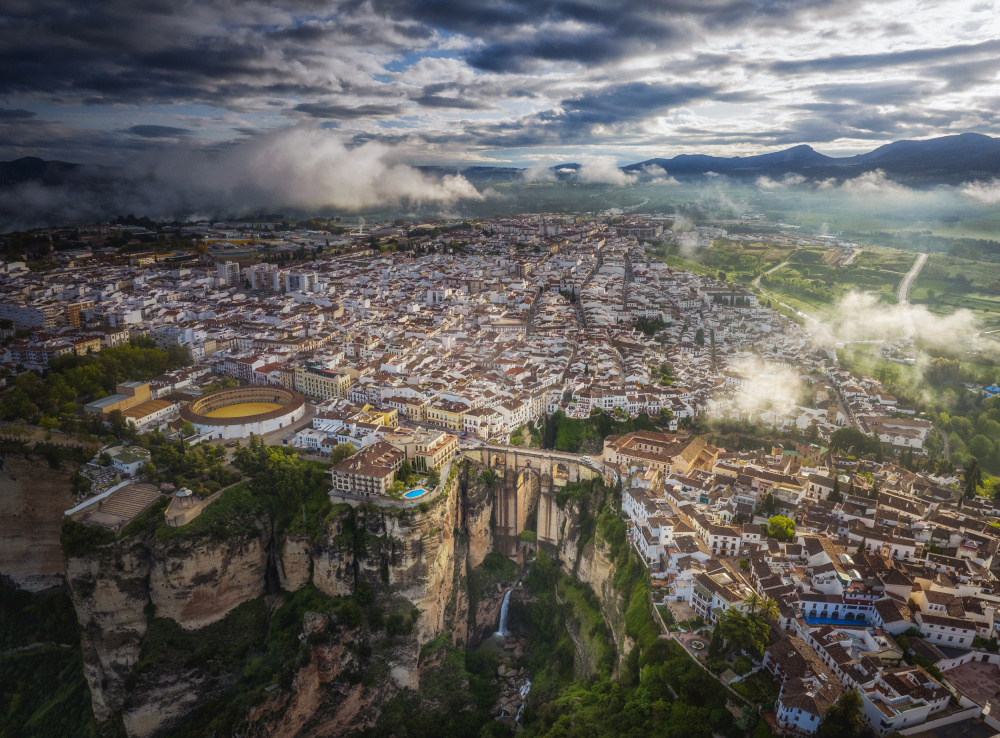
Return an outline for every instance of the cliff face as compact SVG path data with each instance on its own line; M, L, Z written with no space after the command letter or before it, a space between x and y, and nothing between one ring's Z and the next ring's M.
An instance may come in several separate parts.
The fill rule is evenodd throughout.
M287 593L314 589L330 598L344 598L367 587L379 617L403 617L413 626L391 635L386 627L370 623L368 609L359 624L330 614L307 616L303 628L309 657L298 660L239 729L245 734L286 736L337 735L375 724L382 707L403 689L420 687L420 648L444 636L453 644L473 645L496 628L503 596L519 574L516 566L493 552L494 490L478 483L475 468L468 486L455 482L448 493L430 503L403 510L341 505L332 508L320 528L275 540L272 523L264 513L255 513L220 534L215 528L195 533L154 534L153 527L99 548L95 553L66 559L66 575L84 634L86 672L98 721L120 715L130 736L153 736L177 726L210 700L223 697L241 678L245 665L227 661L225 669L206 666L216 661L193 659L174 644L188 636L211 642L216 634L237 631L247 608L254 608L265 624L290 595L265 596L275 582ZM621 659L632 646L624 627L625 608L613 586L614 568L606 547L593 541L593 526L580 502L571 499L545 526L558 532L558 544L552 549L562 571L594 589ZM591 635L569 624L583 674L592 671ZM267 650L267 626L257 647Z
M463 515L462 528L467 534L469 545L469 555L468 562L470 569L481 565L486 555L494 549L493 524L494 513L493 508L495 491L483 484L473 479L469 485L464 498L462 511Z
M620 665L634 645L634 640L625 633L625 613L628 607L614 587L614 566L606 546L592 538L581 546L581 537L584 533L583 522L586 516L581 503L571 499L559 513L560 520L558 527L560 534L558 553L559 565L564 573L590 586L600 602L602 614L613 636ZM586 655L582 653L581 658L588 659Z
M185 629L197 629L220 620L234 608L263 594L267 558L265 547L270 526L259 520L255 535L218 538L210 534L162 542L155 541L149 529L100 547L91 554L66 558L66 577L79 622L83 627L84 670L90 686L95 717L100 722L120 713L131 736L151 735L212 695L190 671L136 681L132 671L139 661L150 620L155 616L169 618Z
M35 592L63 584L66 571L60 546L60 526L64 511L74 505L70 490L70 464L64 463L64 468L55 470L37 459L30 460L16 455L11 455L4 459L0 471L0 541L0 576L19 589Z
M463 508L460 495L454 490L426 506L399 511L373 507L334 507L317 539L297 533L274 545L273 570L283 590L290 592L312 585L330 597L348 596L364 581L373 594L372 608L406 617L413 627L388 638L366 626L346 628L324 617L306 622L310 643L309 663L298 668L291 685L274 690L252 715L248 728L260 735L335 735L375 722L383 704L401 689L418 687L420 647L444 633L454 642L467 639L468 601L464 582L469 549L467 535L456 535ZM204 640L235 622L228 618L239 605L277 607L282 598L261 598L267 588L272 523L263 517L251 525L229 526L244 532L220 538L212 533L155 535L150 531L104 546L95 554L67 560L73 579L73 599L82 622L88 622L87 675L94 692L94 706L99 720L120 714L129 736L152 736L176 725L207 701L216 698L241 677L237 669L222 675L187 658L160 666L149 650L160 647L168 620Z
M336 597L352 594L358 580L363 580L376 592L404 598L420 610L417 631L419 643L425 643L464 619L456 589L466 565L467 547L457 542L455 536L461 504L456 488L427 506L396 510L365 506L354 509L344 506L337 510L317 543L311 544L305 536L289 537L282 545L278 570L283 588L293 590L311 583L327 596Z
M171 618L184 628L197 629L219 620L235 607L264 593L268 554L266 550L270 531L261 520L258 525L259 536L235 536L221 540L213 536L167 544L155 543L151 546L149 596L157 616Z
M85 675L90 687L95 718L99 721L106 720L122 708L126 696L125 681L132 667L138 660L142 639L147 629L146 607L149 602L148 584L150 568L149 551L143 544L127 540L104 548L98 554L66 559L66 576L72 600L83 631L82 642Z

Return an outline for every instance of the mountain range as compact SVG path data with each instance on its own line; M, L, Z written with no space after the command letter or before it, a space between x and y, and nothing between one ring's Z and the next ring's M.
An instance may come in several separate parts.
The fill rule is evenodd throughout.
M973 132L924 140L901 140L881 146L870 152L849 157L831 157L818 152L809 145L799 145L778 152L746 157L720 157L701 154L683 154L670 158L653 158L620 167L624 172L641 174L654 168L661 169L671 176L681 179L701 176L712 173L745 179L755 179L762 176L776 178L798 174L810 180L849 179L874 170L881 170L894 179L914 185L955 184L972 180L1000 177L1000 139ZM514 181L526 170L507 167L421 167L427 171L463 174L472 181ZM567 162L550 168L558 179L570 179L581 164Z
M778 152L746 157L721 157L699 154L683 154L670 158L653 158L620 167L626 173L663 175L661 170L678 179L699 177L712 173L743 179L755 179L762 176L777 178L797 174L809 180L849 179L874 170L882 170L893 179L913 185L955 184L968 181L1000 177L1000 139L976 133L966 133L924 140L901 140L881 146L867 153L849 157L829 157L806 145L799 145ZM27 183L56 186L76 181L98 187L121 176L114 168L24 157L13 161L0 162L0 190ZM511 167L467 167L421 166L420 170L430 174L461 174L474 183L521 181L525 169ZM572 179L582 164L566 161L550 168L553 174L559 180Z

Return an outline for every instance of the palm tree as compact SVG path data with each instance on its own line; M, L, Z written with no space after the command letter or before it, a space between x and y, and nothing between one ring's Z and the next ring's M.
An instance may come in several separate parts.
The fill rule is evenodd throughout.
M760 614L767 620L777 620L779 616L779 607L777 601L770 597L766 597L761 601L759 606Z
M763 600L757 593L751 592L743 601L744 611L749 614L753 614L761 607Z

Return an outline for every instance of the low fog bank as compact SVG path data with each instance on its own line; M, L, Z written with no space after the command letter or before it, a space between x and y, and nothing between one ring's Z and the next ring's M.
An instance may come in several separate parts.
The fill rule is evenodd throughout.
M480 201L484 196L462 175L431 177L402 162L394 149L375 141L350 148L328 130L293 128L262 135L212 152L183 141L172 148L142 155L125 166L114 179L89 176L86 168L59 186L49 187L39 183L26 183L4 192L0 202L0 231L10 231L42 226L101 220L121 213L133 213L157 219L185 218L195 214L221 216L225 214L289 208L307 212L329 207L350 210L390 206L449 208L462 200Z

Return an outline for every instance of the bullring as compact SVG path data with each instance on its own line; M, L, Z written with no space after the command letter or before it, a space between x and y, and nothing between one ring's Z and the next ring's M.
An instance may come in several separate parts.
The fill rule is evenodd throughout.
M181 419L191 422L199 432L211 438L227 439L247 437L252 434L261 435L281 429L302 418L305 413L305 397L297 392L282 387L266 386L246 386L237 388L217 390L194 400L180 410Z

